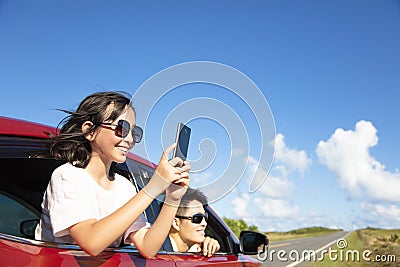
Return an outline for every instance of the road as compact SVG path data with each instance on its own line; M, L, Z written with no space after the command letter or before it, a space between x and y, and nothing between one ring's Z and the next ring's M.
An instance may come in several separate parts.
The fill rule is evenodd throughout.
M337 240L345 238L350 233L342 231L330 235L297 239L273 242L270 243L267 258L263 263L263 266L274 267L281 267L286 266L291 267L295 266L298 267L302 267L306 266L315 259L317 259L321 257L322 252L335 245ZM257 256L253 257L257 259Z

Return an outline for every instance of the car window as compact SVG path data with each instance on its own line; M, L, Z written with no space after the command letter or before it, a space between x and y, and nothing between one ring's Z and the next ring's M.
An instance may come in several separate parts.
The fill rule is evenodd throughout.
M14 199L20 199L24 205L27 204L27 208L38 215L41 213L41 204L44 192L50 179L52 173L55 168L64 163L63 161L58 161L53 159L33 158L0 158L0 168L2 171L1 176L0 191L5 192Z
M126 177L130 176L132 184L134 184L138 191L145 187L154 173L154 169L148 166L130 159L127 159L125 166L125 169L128 173L126 174L120 173ZM147 219L150 223L154 223L155 219L156 219L159 212L159 204L157 200L154 200L152 204L146 209L145 215ZM120 166L123 170L124 166Z
M206 229L206 235L216 239L221 245L220 252L225 253L233 253L234 249L233 246L233 242L230 236L230 234L214 215L214 212L209 212L209 218L208 225ZM154 172L154 169L148 166L132 160L128 159L126 162L126 170L131 173L133 181L136 185L139 190L143 188L148 183ZM147 208L145 214L149 222L153 223L157 217L160 211L161 201L165 196L161 195ZM168 238L164 243L162 250L173 252L172 246Z
M154 172L154 169L146 165L133 160L128 158L124 164L120 164L119 167L120 174L128 178L133 183L137 190L141 190L145 186L146 186L152 176ZM148 221L153 224L157 217L159 213L160 209L160 204L161 204L160 200L163 199L163 195L161 195L151 203L151 205L146 209L144 214ZM164 243L160 250L163 251L172 251L172 245L167 238Z
M20 230L20 226L22 222L30 220L37 220L40 218L32 212L19 202L8 196L4 192L0 192L0 214L3 214L0 217L0 232L3 233L23 237L23 236Z

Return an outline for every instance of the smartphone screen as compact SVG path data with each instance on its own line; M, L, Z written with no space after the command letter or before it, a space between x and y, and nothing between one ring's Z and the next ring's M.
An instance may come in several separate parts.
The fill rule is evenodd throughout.
M177 145L174 150L173 157L178 157L182 159L182 160L186 160L188 151L189 142L191 131L189 127L182 123L179 123L178 125L176 139L175 141Z

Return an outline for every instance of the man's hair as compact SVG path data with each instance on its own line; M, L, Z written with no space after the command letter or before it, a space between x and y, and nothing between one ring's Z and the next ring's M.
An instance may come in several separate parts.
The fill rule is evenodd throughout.
M194 205L189 202L196 201L200 202L202 206L206 206L207 204L207 197L200 191L196 189L190 188L188 188L186 192L182 198L178 209L177 212L178 215L184 214L187 209L195 206L192 206Z

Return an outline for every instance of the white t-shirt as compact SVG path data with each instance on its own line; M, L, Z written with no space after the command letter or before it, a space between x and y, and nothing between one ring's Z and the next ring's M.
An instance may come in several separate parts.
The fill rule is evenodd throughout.
M201 252L201 248L200 244L195 244L191 246L186 252L197 252L195 253ZM176 252L180 252L176 243L173 237L169 236L170 241L172 246L173 251Z
M35 234L35 238L39 240L64 243L76 243L70 234L68 228L77 223L90 219L94 219L99 220L114 212L122 206L136 194L136 189L127 179L115 173L114 186L112 190L107 190L102 187L82 168L75 167L68 162L55 169L45 192L42 204L42 214L40 222L36 228ZM130 243L128 235L144 227L150 227L150 225L142 214L127 230L123 236L124 243ZM117 247L121 244L121 237L113 242L111 246Z

